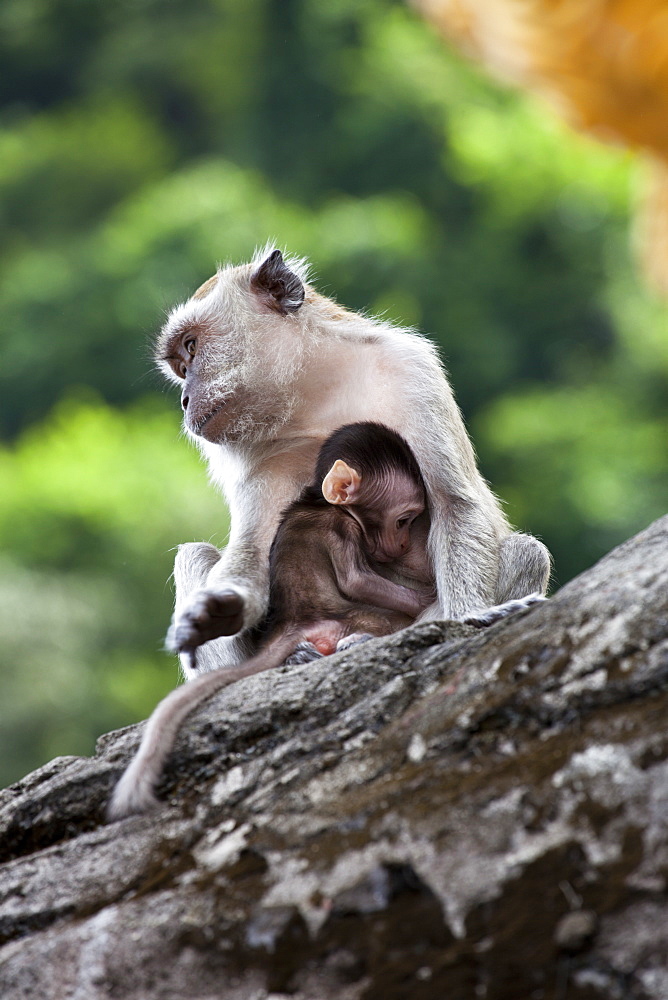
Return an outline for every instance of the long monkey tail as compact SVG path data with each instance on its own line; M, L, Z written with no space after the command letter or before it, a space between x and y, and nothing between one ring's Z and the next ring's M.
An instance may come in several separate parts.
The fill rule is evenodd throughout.
M266 648L239 667L219 670L204 674L173 691L160 702L149 719L138 751L116 785L106 810L107 821L118 820L133 814L145 812L158 805L154 790L182 722L193 710L223 688L244 678L278 666L294 649L298 642L294 635L283 635L268 644Z

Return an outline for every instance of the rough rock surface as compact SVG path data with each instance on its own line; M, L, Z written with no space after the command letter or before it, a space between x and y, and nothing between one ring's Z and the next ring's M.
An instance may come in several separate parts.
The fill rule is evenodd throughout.
M57 759L0 795L0 995L6 1000L123 998L127 1000L262 1000L289 996L301 1000L531 1000L667 1000L668 990L668 517L619 548L545 604L483 631L451 623L430 623L310 665L284 668L230 687L192 718L178 740L160 790L165 805L151 815L105 826L101 815L109 790L138 743L141 725L103 736L95 759Z

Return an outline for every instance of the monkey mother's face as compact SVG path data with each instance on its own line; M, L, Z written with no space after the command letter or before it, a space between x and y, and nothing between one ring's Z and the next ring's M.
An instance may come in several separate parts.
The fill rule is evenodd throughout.
M304 352L301 324L295 315L305 297L301 278L285 265L279 251L274 251L261 262L236 268L226 268L210 279L184 304L173 310L158 340L156 354L158 364L169 379L180 386L185 428L191 436L215 443L262 441L272 437L292 417L297 399L296 380L302 365Z

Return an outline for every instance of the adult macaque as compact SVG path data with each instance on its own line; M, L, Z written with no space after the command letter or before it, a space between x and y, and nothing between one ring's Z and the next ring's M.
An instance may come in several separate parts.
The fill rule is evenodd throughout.
M185 303L173 310L157 342L157 359L165 374L181 387L185 427L208 459L211 477L223 489L232 515L229 543L222 553L206 543L181 546L175 564L176 606L167 644L181 654L185 676L238 663L248 651L247 636L266 613L268 552L281 512L309 481L319 448L334 429L349 422L376 421L397 430L413 450L426 485L431 521L429 544L438 596L424 618L474 618L482 623L499 615L485 615L490 606L515 601L507 610L545 593L551 565L547 549L532 536L512 532L498 502L477 470L474 452L434 347L420 334L343 309L307 284L304 263L284 260L279 250L264 251L251 264L223 268ZM197 648L197 670L189 665L189 654Z
M283 514L270 553L269 612L255 635L262 651L240 667L206 673L166 696L149 719L140 749L115 788L107 813L110 820L146 810L156 803L153 790L181 722L196 706L224 687L240 679L286 662L304 662L335 651L367 637L386 635L411 623L434 599L433 576L426 548L428 530L425 491L417 464L406 443L396 433L378 424L350 424L334 433L321 449L313 481ZM398 584L378 574L379 565L392 566L412 587Z

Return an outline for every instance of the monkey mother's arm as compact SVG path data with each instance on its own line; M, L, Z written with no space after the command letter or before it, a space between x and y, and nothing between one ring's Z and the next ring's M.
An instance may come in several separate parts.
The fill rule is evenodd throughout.
M422 338L410 337L411 352L405 356L401 369L402 393L392 398L402 400L401 410L389 422L405 439L415 455L426 486L431 522L429 547L439 599L423 615L424 619L441 617L460 619L511 598L522 598L515 583L523 582L527 592L544 591L549 570L549 557L544 547L535 540L525 543L529 536L521 536L519 544L508 544L512 531L501 506L478 470L474 451L459 410L433 348Z
M418 382L416 372L408 381L408 391L417 393L413 402L413 411L417 418L403 433L417 460L426 486L431 524L428 545L439 599L423 614L423 618L445 618L462 619L469 613L483 610L495 603L501 544L511 530L500 505L478 471L474 452L455 401L439 368L425 360L422 385L416 390Z
M248 477L227 494L230 510L231 530L228 545L222 552L207 544L191 544L180 547L175 563L174 577L176 588L175 611L167 637L167 648L184 654L221 637L230 637L257 624L264 616L267 606L269 551L282 511L301 488L301 483L290 476L258 476ZM233 665L248 656L249 649L230 639L223 638L198 655L198 671ZM184 664L184 672L191 677L193 672Z

